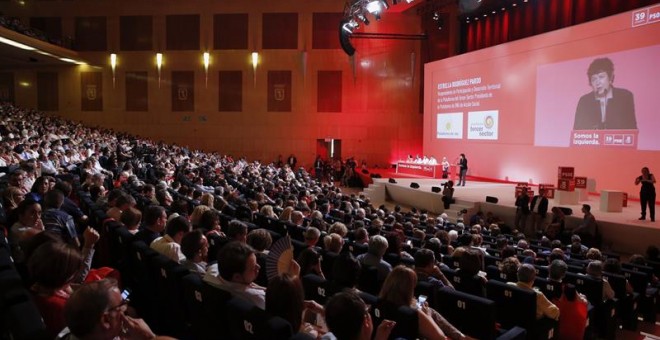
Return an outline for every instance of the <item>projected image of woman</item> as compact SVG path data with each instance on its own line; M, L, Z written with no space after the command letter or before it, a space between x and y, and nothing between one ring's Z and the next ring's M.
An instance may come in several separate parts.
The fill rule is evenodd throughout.
M586 94L581 97L577 106L575 115L574 130L628 129L637 129L633 95L629 90L613 87L614 75L614 66L612 62L609 58L597 58L589 66L587 73L589 84L593 91Z

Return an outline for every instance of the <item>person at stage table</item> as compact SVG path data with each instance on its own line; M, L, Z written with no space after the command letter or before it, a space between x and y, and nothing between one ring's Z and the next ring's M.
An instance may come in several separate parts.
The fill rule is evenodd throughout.
M412 155L410 154L409 154L406 160L407 163L412 163L414 160Z
M530 210L532 213L531 227L532 229L530 236L536 236L536 233L540 231L544 231L544 227L543 225L547 215L548 207L548 200L545 196L545 189L539 189L539 193L532 198L530 205Z
M435 159L432 155L430 158L429 156L429 160L428 164L432 165L436 165L438 164L437 159Z
M596 58L589 66L587 73L589 84L592 88L592 91L582 96L579 101L575 113L574 130L628 129L637 129L633 94L629 90L613 87L614 75L614 67L612 61L608 58Z
M460 171L459 180L457 186L461 186L461 182L463 187L464 185L465 187L465 181L468 168L468 161L465 155L466 154L461 153L458 162L457 166L458 164Z
M429 164L429 159L425 154L422 159L422 162L420 163L425 164Z
M441 163L442 167L442 178L444 179L448 178L448 173L450 165L446 157L443 157L443 159Z
M454 182L450 180L444 184L444 188L442 192L442 199L444 206L445 210L450 208L450 204L452 203L454 190L453 185L454 187Z
M642 175L637 177L635 180L635 185L641 184L640 194L641 212L641 216L639 220L646 220L646 209L648 204L650 215L651 222L655 222L655 203L656 197L655 186L656 180L653 174L651 174L648 167L643 167L641 171Z

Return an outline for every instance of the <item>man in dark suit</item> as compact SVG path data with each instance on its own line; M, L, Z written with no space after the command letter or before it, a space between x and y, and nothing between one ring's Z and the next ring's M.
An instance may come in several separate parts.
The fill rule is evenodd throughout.
M597 58L590 65L587 72L589 83L593 91L582 96L579 101L576 110L573 130L627 129L637 129L633 95L629 90L613 87L614 75L614 67L612 61L608 58Z
M533 197L530 205L530 209L532 213L531 230L530 236L536 236L536 233L540 231L544 231L544 221L545 221L548 209L548 200L545 196L545 189L540 189L538 194Z

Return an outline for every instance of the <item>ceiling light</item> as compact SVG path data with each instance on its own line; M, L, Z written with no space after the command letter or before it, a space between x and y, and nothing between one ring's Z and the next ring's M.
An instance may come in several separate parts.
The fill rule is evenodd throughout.
M34 50L36 49L32 47L21 43L16 42L12 40L4 38L5 37L0 37L0 42L9 45L26 50Z

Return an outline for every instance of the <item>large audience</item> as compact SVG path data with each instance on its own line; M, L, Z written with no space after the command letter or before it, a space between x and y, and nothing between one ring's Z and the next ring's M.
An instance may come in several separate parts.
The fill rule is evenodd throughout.
M536 319L554 322L562 339L583 338L587 323L587 306L599 307L606 301L617 301L616 310L625 311L624 302L635 297L655 316L654 300L658 293L658 247L650 246L646 255L634 255L623 264L618 254L607 253L554 225L529 236L483 212L453 224L445 213L436 217L424 211L374 206L366 196L343 193L332 179L280 161L268 164L217 153L203 152L102 128L95 128L7 104L0 106L0 168L3 184L0 222L8 239L15 266L41 314L50 338L58 334L81 339L115 338L150 339L156 336L150 325L136 316L146 311L129 303L119 287L130 287L132 280L113 259L107 231L111 225L202 279L204 284L228 293L290 323L294 333L325 339L388 339L403 321L394 313L375 324L369 308L403 308L415 315L417 336L429 339L470 339L472 330L454 323L454 315L446 315L441 301L419 291L423 282L434 290L455 291L489 299L491 281L500 281L536 295ZM295 260L273 274L266 269L270 249L285 236L291 241ZM333 293L322 299L310 297L302 282L312 279L320 281ZM598 281L600 296L592 297L574 279ZM631 270L648 273L641 285L623 275ZM619 313L618 317L626 327L626 315ZM168 332L154 327L159 334Z

